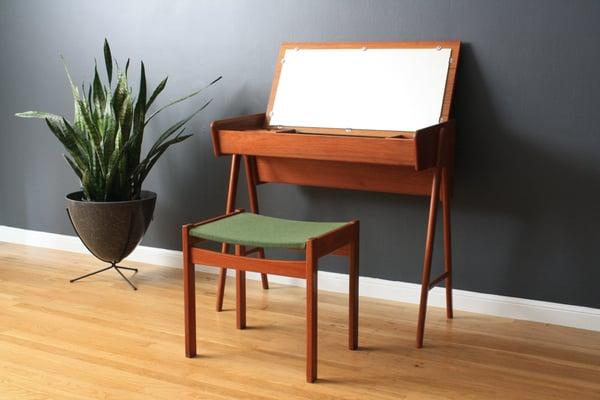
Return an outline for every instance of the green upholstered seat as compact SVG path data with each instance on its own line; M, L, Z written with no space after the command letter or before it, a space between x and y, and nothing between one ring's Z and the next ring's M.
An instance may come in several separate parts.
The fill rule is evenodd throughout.
M268 248L279 248L304 249L308 239L314 238L341 227L347 223L325 222L312 222L288 220L250 213L241 213L192 228L189 233L193 236L213 241L225 243Z

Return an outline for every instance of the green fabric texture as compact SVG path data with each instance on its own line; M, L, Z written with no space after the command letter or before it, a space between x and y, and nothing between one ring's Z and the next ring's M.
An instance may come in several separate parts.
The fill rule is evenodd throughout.
M190 235L212 241L249 246L269 248L279 248L304 249L308 239L322 235L345 225L347 223L325 222L312 222L288 220L250 213L241 213L232 216L217 220L213 222L198 226L190 230Z

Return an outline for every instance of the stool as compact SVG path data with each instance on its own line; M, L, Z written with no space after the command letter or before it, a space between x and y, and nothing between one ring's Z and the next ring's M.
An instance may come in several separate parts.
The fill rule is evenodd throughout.
M348 346L351 351L358 348L358 273L359 221L345 223L293 221L235 210L235 212L197 223L184 225L182 229L183 262L184 268L185 346L186 357L196 357L195 282L194 263L222 268L232 268L236 270L236 323L238 329L244 329L246 325L245 271L251 271L306 279L306 382L314 382L317 377L317 283L318 258L330 254L343 255L349 257L349 325ZM262 248L284 248L300 250L305 253L305 260L268 259L248 257L249 254L256 253ZM195 246L204 241L226 243L235 245L235 255L205 249Z

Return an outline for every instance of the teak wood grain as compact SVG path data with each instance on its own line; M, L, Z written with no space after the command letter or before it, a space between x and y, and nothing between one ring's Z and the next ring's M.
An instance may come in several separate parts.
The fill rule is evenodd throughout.
M222 254L217 254L213 251L199 248L192 248L190 251L191 258L195 263L208 266L237 269L254 272L267 273L298 278L303 278L305 274L304 262L300 261L265 259L258 259L253 257L239 256L224 253Z
M356 163L271 157L256 157L256 165L259 184L272 183L284 183L310 186L392 193L418 195L430 195L431 189L432 170L428 170L416 172L412 167L389 168L388 166L378 164Z
M220 130L218 134L218 146L217 155L230 154L242 154L256 156L267 156L293 158L383 164L393 166L416 166L416 155L415 140L402 138L372 138L344 136L333 136L295 133L283 133L264 130Z
M453 190L454 164L454 151L456 136L456 122L450 118L460 47L460 41L442 41L438 42L387 42L321 43L286 43L280 49L266 114L258 114L228 119L214 122L211 127L215 155L244 156L247 160L247 180L254 193L250 193L250 203L258 205L255 192L255 185L273 182L427 196L431 199L424 256L420 310L417 326L417 347L422 347L423 343L428 292L434 285L443 281L446 287L446 299L447 317L452 319L452 260L450 222L450 200ZM277 91L282 59L287 49L416 48L439 48L451 49L451 59L446 81L440 123L411 132L360 131L348 132L344 129L309 128L319 134L307 133L307 128L270 126L269 118ZM443 279L431 278L431 271L435 217L440 201L442 201L445 275ZM350 255L351 249L346 247L336 250L336 254ZM221 299L224 287L220 285L217 299Z

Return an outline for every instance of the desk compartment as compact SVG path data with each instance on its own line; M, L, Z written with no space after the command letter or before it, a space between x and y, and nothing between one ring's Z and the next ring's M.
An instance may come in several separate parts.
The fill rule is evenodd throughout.
M408 166L416 168L417 162L416 140L412 138L382 138L318 135L312 134L275 132L267 130L230 130L224 129L214 133L216 155L229 154L239 154L255 156L281 157L286 158L316 160L337 161L395 166Z

